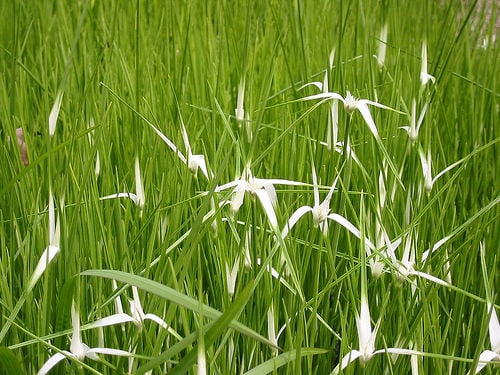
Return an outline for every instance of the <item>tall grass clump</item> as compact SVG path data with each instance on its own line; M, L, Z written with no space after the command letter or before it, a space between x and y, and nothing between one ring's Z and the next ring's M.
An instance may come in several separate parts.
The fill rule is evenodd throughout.
M163 374L358 374L494 374L500 364L499 180L499 155L498 4L487 0L396 2L365 1L120 1L30 2L12 0L0 2L0 140L0 374L92 373Z

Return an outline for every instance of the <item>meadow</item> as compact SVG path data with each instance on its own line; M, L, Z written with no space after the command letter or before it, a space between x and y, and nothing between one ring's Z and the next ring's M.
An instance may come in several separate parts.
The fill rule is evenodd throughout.
M495 374L500 365L499 166L500 95L498 30L500 8L492 1L378 0L260 1L142 1L11 1L0 1L0 374L475 374Z

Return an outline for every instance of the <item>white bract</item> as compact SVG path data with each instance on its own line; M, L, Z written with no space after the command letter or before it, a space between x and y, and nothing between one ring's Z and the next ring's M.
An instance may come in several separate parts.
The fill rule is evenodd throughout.
M49 133L50 138L54 135L56 127L62 101L64 93L62 90L59 90L56 95L56 98L50 113L48 121Z
M378 52L376 56L375 57L379 66L379 69L382 69L384 67L386 54L387 40L387 35L388 31L387 24L386 24L381 28L378 44Z
M427 64L427 47L425 39L422 45L421 60L421 68L420 79L422 86L426 86L426 84L430 81L435 84L435 77L429 74L428 75Z
M98 354L105 354L121 356L129 356L132 354L126 351L108 348L90 348L81 340L80 325L80 317L73 301L71 309L72 326L73 330L70 347L70 351L62 351L55 354L49 358L38 372L37 375L42 375L46 374L59 362L66 358L72 358L82 362L86 358L94 360L99 360Z
M184 124L182 124L182 133L183 139L187 153L187 164L189 169L194 176L198 176L196 175L199 168L208 180L209 175L206 164L205 156L201 154L193 155L186 130Z
M412 109L410 121L410 125L401 127L403 129L407 132L410 139L413 144L418 138L419 131L421 126L423 122L424 117L427 110L428 104L426 103L423 107L417 121L416 116L417 116L416 111L416 102L417 101L413 100L412 105Z
M51 189L49 192L48 214L49 228L49 244L46 248L42 254L38 263L33 273L28 285L28 290L31 290L42 275L45 270L50 263L60 251L60 225L59 218L56 219L55 214L55 209L53 196ZM61 201L61 207L65 206Z
M236 281L239 270L239 257L237 257L234 263L232 268L230 269L228 264L226 262L226 279L227 283L228 293L230 297L233 297L235 289Z
M245 80L246 79L242 78L238 86L237 106L235 110L235 114L236 120L239 124L240 123L245 120L244 102L245 84Z
M141 210L141 214L145 204L145 200L144 189L141 176L139 161L136 156L135 165L135 178L136 194L129 192L124 192L108 195L100 198L100 200L104 200L120 198L130 198Z
M144 187L142 181L140 167L140 165L138 157L136 157L135 162L135 182L137 197L137 203L135 203L139 206L141 210L144 208L145 202Z
M447 167L440 172L433 178L432 175L432 158L430 148L428 150L427 154L419 147L419 154L423 173L424 181L424 186L425 190L429 193L431 192L434 184L438 179L446 173L460 164L465 161L465 157L461 159Z
M182 135L185 146L187 153L187 157L183 154L171 140L167 137L155 126L150 122L146 120L147 123L158 135L184 164L186 164L191 172L196 176L199 167L208 180L209 175L208 171L206 167L206 163L204 155L193 155L185 127L181 118Z
M2 341L25 301L27 294L31 292L38 281L46 270L49 265L60 252L60 230L59 217L56 222L54 201L51 188L49 191L48 214L48 221L49 243L48 245L42 253L30 279L29 280L26 290L18 300L10 314L8 319L0 330L0 342ZM64 207L64 203L62 199L59 207Z
M273 356L277 356L278 354L278 339L276 334L275 321L274 306L272 301L271 300L271 304L267 312L267 322L268 334L268 338L272 345L274 345L274 348L272 348Z
M500 324L494 305L488 302L488 312L491 311L489 323L489 332L490 344L491 350L486 350L481 353L479 358L479 362L476 368L475 373L479 373L489 362L500 362Z
M96 150L96 159L95 163L94 172L95 176L98 177L100 173L100 157L99 150ZM88 133L88 137L91 148L94 144L93 137L93 130ZM95 126L93 117L91 117L90 120L89 124L89 128L94 128L94 126Z

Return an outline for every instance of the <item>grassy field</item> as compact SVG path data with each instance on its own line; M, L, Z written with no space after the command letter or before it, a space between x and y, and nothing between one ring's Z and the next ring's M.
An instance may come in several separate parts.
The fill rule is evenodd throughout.
M489 1L189 1L28 1L0 1L0 357L0 374L171 374L452 374L495 373L500 365L499 173L500 107L499 46L495 40L500 9Z

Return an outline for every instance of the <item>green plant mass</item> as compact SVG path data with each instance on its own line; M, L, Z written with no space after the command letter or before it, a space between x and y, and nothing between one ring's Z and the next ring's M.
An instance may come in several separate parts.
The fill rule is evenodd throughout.
M500 365L500 230L500 142L499 5L493 0L350 1L338 0L273 1L121 0L39 1L4 0L0 8L0 373L53 374L495 374Z

